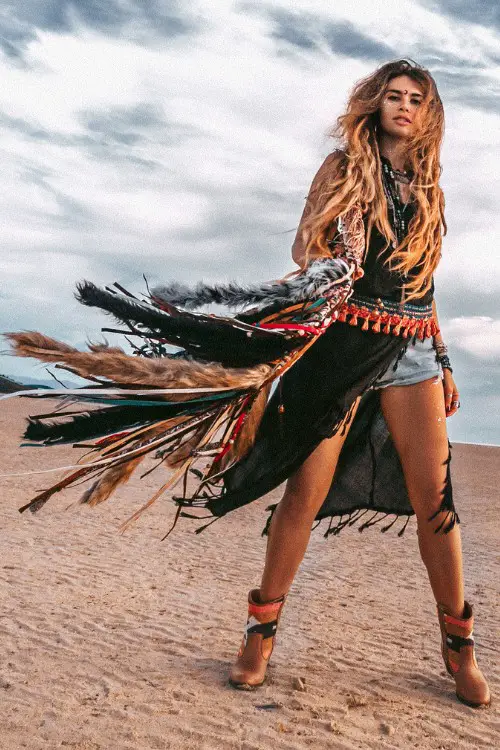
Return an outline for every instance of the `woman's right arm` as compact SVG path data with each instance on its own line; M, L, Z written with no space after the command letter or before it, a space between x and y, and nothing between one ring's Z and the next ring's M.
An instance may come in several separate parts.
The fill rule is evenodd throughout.
M326 177L336 170L342 155L342 151L335 151L327 156L314 177L310 188L292 247L292 259L302 268L306 266L305 247L302 236L302 230L305 219L309 217L313 210L318 210L319 206L318 201L325 202L325 196L321 196L321 188L325 181Z

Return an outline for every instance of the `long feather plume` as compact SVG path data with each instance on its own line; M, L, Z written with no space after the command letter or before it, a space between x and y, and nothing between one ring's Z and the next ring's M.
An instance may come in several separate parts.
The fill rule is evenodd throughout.
M246 368L233 368L223 367L219 364L184 358L147 358L128 355L118 347L109 347L104 344L89 344L89 352L82 352L61 342L34 331L3 334L10 341L14 355L36 358L46 362L62 362L68 365L83 378L94 376L104 377L115 383L126 385L133 384L165 388L171 386L176 388L225 387L234 387L239 389L258 388L271 372L271 367L264 364Z
M296 331L278 332L246 324L234 317L230 318L176 310L174 315L150 304L133 299L128 296L101 289L89 282L83 282L77 286L79 293L77 299L85 305L98 307L113 315L116 319L129 325L133 323L141 328L132 329L134 333L175 345L179 345L199 359L222 362L226 365L248 366L269 361L283 356L297 346L300 337Z
M107 469L96 482L93 483L83 494L80 499L80 503L87 504L92 507L107 500L111 495L120 485L124 484L129 480L133 473L143 461L147 454L134 458L124 463L120 463ZM167 425L173 426L174 424L178 424L180 420L176 419L166 424L164 422L142 430L137 430L135 434L143 440L146 436L150 438L167 431ZM118 438L110 447L106 446L105 450L116 450L119 445L129 438Z

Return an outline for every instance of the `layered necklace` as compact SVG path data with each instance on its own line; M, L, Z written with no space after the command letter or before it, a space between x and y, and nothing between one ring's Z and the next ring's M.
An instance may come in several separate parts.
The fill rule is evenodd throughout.
M389 210L392 220L392 224L395 234L395 238L393 241L393 247L395 247L403 241L408 229L405 213L409 201L403 204L398 188L396 183L410 184L411 180L410 174L404 171L398 170L393 168L389 160L385 157L381 156L382 170L382 182ZM407 273L400 274L403 282L401 293L401 305L404 305L405 295L405 282L407 279Z

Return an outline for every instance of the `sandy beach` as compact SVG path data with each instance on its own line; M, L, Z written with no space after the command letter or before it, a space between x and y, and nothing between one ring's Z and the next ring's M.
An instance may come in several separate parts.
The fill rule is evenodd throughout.
M259 582L266 540L261 537L266 505L280 498L281 490L221 520L198 536L193 531L199 524L184 519L164 543L159 541L170 525L176 508L165 496L122 536L118 527L165 479L162 469L141 480L138 474L105 505L92 509L75 504L84 487L54 497L36 516L16 510L38 490L52 484L62 473L1 479L0 589L1 593L0 750L65 748L69 750L220 750L410 748L442 750L500 747L500 718L498 525L500 470L500 448L454 443L451 463L456 505L461 517L466 566L466 592L476 611L477 658L490 681L494 703L488 710L473 710L455 701L453 681L446 675L439 652L439 630L430 588L418 552L414 519L401 539L394 533L381 534L376 527L360 535L355 527L327 540L316 530L286 605L266 686L253 693L233 691L225 679L242 637L248 589ZM17 448L25 415L48 411L46 402L19 399L0 402L3 472L20 472L74 463L82 453L72 448ZM300 677L306 690L294 689Z

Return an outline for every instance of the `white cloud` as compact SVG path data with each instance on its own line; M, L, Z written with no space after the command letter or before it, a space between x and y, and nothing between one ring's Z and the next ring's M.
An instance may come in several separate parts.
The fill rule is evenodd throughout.
M309 184L322 158L334 145L324 135L343 108L351 85L374 68L376 63L335 54L324 43L314 52L271 39L272 22L264 8L278 7L291 12L290 2L255 3L258 13L228 0L198 1L200 32L142 45L79 27L74 35L37 31L38 40L31 43L26 57L31 68L14 67L0 59L1 84L0 105L2 192L0 196L0 230L2 234L0 330L34 327L78 342L105 323L100 315L77 304L72 297L75 281L84 277L103 283L119 280L136 290L143 288L142 273L153 279L194 281L200 273L206 278L273 278L295 267L289 254L294 233L284 233L297 225ZM448 120L442 159L449 231L437 277L437 289L475 299L481 316L481 292L493 293L500 288L499 226L495 201L500 191L497 160L500 132L497 114L466 105L455 97L451 104L442 90ZM293 10L318 15L318 25L347 21L372 40L418 59L433 50L437 73L447 65L460 73L460 60L487 64L489 81L500 80L500 68L486 59L496 51L492 32L443 17L410 0L388 0L383 5L369 1L296 0ZM458 336L452 340L472 353L487 351L486 338L499 339L495 320L482 319L466 347ZM156 124L130 127L137 139L127 142L126 110L147 106L158 116ZM96 131L86 127L94 114L105 117ZM13 362L0 357L0 371L13 372ZM440 326L455 337L454 322L443 319ZM107 134L116 116L120 132Z
M451 347L455 347L481 359L494 362L500 358L500 319L496 319L486 316L470 316L468 317L456 317L444 322L440 326L445 341Z

